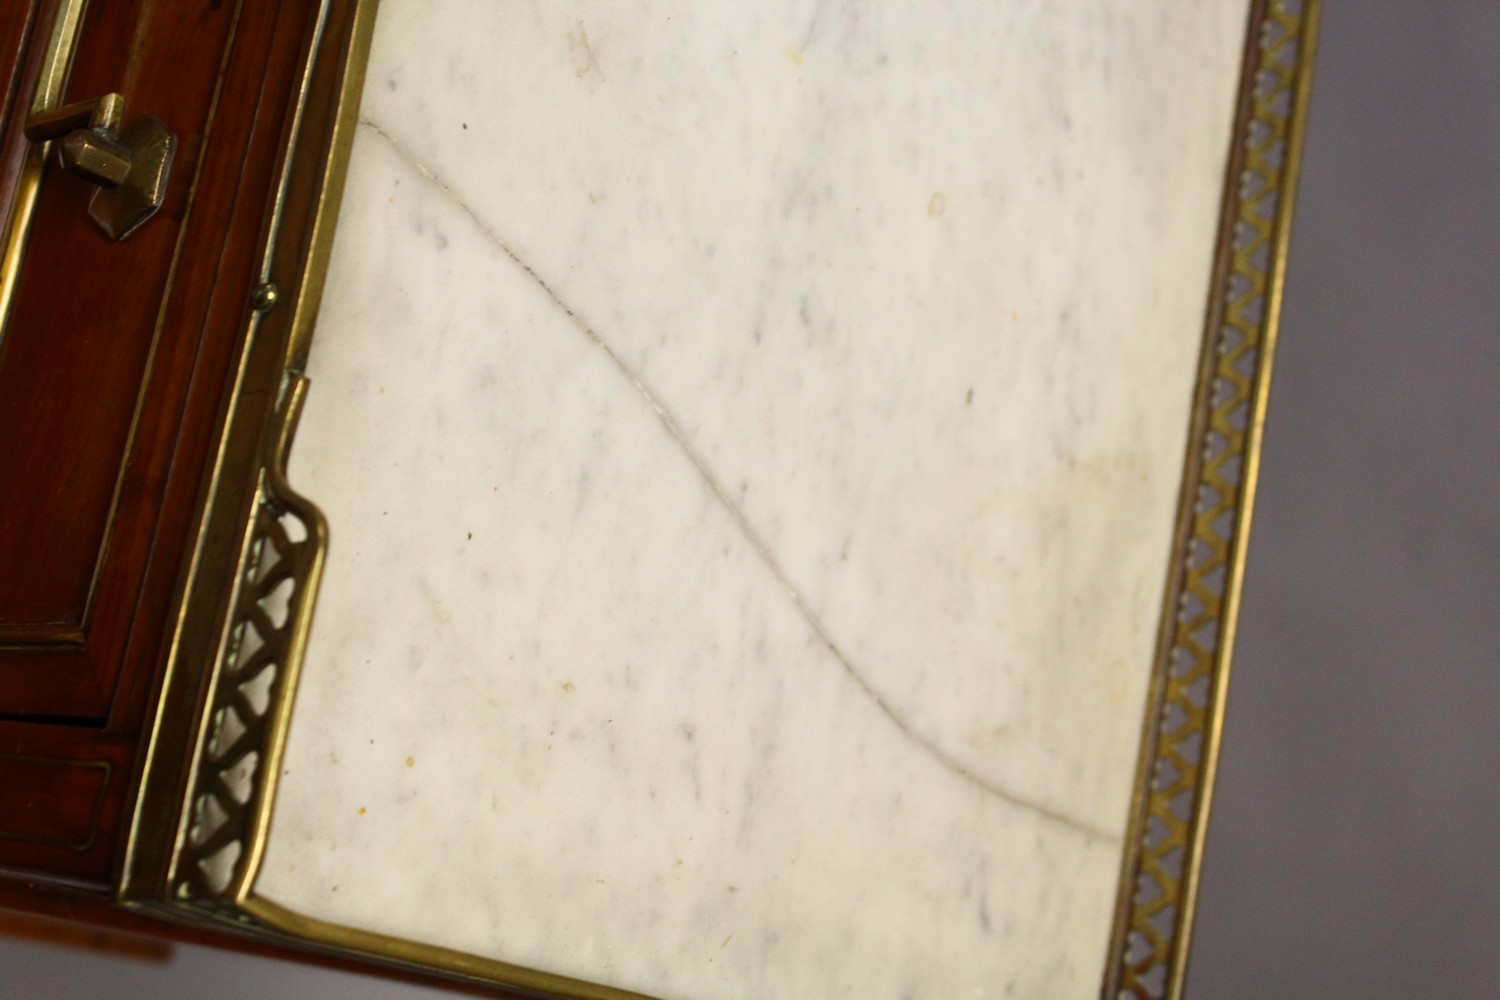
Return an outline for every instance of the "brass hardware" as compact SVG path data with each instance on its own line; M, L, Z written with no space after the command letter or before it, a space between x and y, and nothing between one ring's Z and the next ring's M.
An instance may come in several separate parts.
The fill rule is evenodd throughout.
M131 152L117 137L124 114L124 101L120 94L111 93L95 100L66 105L29 117L25 130L26 137L35 143L60 138L60 159L64 168L104 187L117 187L128 174L131 162Z
M147 219L161 206L175 149L175 137L158 118L146 114L121 133L125 110L123 97L115 92L96 99L37 111L29 115L24 132L32 142L57 141L61 167L100 186L90 202L89 215L108 236L120 241Z
M90 202L89 215L111 239L122 240L153 215L162 204L176 146L176 138L157 117L145 115L131 125L120 138L132 153L130 171L118 188L97 190Z
M254 310L261 313L267 312L276 305L279 300L280 295L278 286L273 282L266 282L259 285L251 292L251 305Z
M1209 308L1171 571L1148 702L1104 985L1099 995L1114 1000L1182 1000L1189 942L1223 721L1224 703L1252 510L1318 28L1320 0L1254 0L1251 16Z

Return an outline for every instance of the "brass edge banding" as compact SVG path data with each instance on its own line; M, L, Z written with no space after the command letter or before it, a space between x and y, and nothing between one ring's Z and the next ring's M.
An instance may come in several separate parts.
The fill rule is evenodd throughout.
M152 812L146 793L160 783L191 786L200 766L196 754L190 759L186 778L178 776L171 760L163 760L160 743L169 724L164 720L168 696L194 665L182 662L195 653L195 646L184 638L194 606L213 532L211 512L234 492L232 484L225 483L225 463L236 428L236 417L245 406L247 372L263 315L260 310L252 310L226 395L225 417L213 450L211 466L205 478L206 495L200 507L174 604L156 713L144 738L138 790L130 810L117 883L117 900L128 906L143 905L155 892L143 887L153 881L150 862L142 862L142 845L147 839L166 838L179 845L190 818L187 809L170 818ZM296 150L298 136L295 124L290 130L277 167L280 176L276 194L277 210L286 193L288 166ZM304 68L302 85L296 93L297 121L306 98L306 83L329 0L317 0L318 28L309 48L309 65ZM237 1L230 36L215 89L221 89L233 51L244 3ZM261 270L264 274L276 244L277 233L273 217L265 243ZM225 637L221 637L201 669L222 662ZM212 685L217 673L207 669ZM195 740L203 739L201 724ZM241 564L242 550L234 565ZM170 727L183 725L174 719ZM175 835L169 829L175 821ZM216 93L215 106L222 95Z
M523 992L542 998L565 998L569 1000L653 1000L645 995L538 971L466 953L333 924L295 913L263 898L251 897L240 903L240 909L263 924L300 939L329 945L342 955L356 954L395 967L417 971L440 970L447 978L483 985L494 985Z
M50 143L31 145L26 154L17 182L4 233L3 254L0 258L0 341L3 337L10 306L39 192L41 177ZM46 54L40 70L28 117L59 104L70 73L79 29L89 0L62 0L49 30Z
M1251 518L1317 33L1320 0L1256 0L1252 7L1204 345L1168 591L1147 710L1116 913L1101 995L1107 1000L1181 1000L1192 922L1223 722L1224 704Z
M284 351L277 367L282 372L273 417L261 440L254 488L234 565L239 568L227 599L230 610L209 663L208 687L191 752L185 794L165 875L167 899L187 906L212 898L232 904L246 894L259 863L294 693L297 670L308 633L328 534L323 514L286 484L285 459L305 394L306 379L286 369ZM293 162L304 142L303 120L328 18L330 0L318 0L312 34L278 168L280 177L270 214L257 287L271 285ZM252 354L261 338L268 309L252 308L211 488L216 495L223 487L223 459L244 398L241 391ZM313 269L327 265L313 250L306 266ZM319 213L328 210L326 192L319 191ZM209 524L206 518L200 529L200 550ZM173 665L183 651L173 645Z
M312 616L328 538L327 522L316 506L292 490L284 474L308 382L303 372L323 291L363 89L378 0L359 0L345 70L339 92L337 111L300 289L295 305L285 354L283 390L290 415L282 423L269 469L271 486L278 496L290 499L313 526L319 540L316 557L309 566L310 578L303 584L303 612L298 618L285 655L283 677L278 680L274 714L257 806L246 835L246 862L233 895L240 902L248 898L264 855L300 669L312 623Z
M186 583L162 699L190 697L192 665L204 658L211 664L190 734L186 776L174 779L170 760L152 760L145 769L153 786L177 786L173 828L165 827L138 802L122 877L121 902L184 922L231 922L243 931L263 936L238 910L255 878L270 822L275 783L294 699L297 671L309 631L328 530L320 512L286 483L285 462L308 383L300 373L321 282L331 244L376 6L372 0L340 4L343 28L350 31L348 50L323 51L331 3L310 4L312 34L280 160L280 181L268 220L258 288L270 285L275 267L296 267L297 307L268 328L267 319L277 302L253 303L212 475L208 510L243 508L237 529L217 515L219 537L211 542L237 569L219 605L229 609L210 634L201 630L207 607L190 607L198 583ZM268 390L274 411L261 438L248 499L225 479L232 434L243 434L240 413L265 405ZM314 162L313 187L315 201L309 228L282 232L294 162ZM333 81L333 135L303 134L313 76ZM186 573L194 581L216 519L204 516ZM149 841L165 836L170 850L166 857L153 857ZM261 389L249 391L245 372L259 365ZM183 639L188 615L200 619L194 642ZM234 532L233 548L225 552L224 526ZM266 360L275 374L265 385Z
M88 4L88 0L63 0L56 15L49 38L48 57L41 71L29 113L34 116L61 103L64 88L70 74L77 33Z
M307 635L327 538L326 523L317 508L290 488L285 479L285 459L307 383L281 363L275 411L260 446L254 489L233 565L239 568L227 601L232 613L218 636L186 782L189 800L181 807L165 880L181 901L222 893L231 901L243 896L258 864L276 766L288 723L296 670ZM310 42L278 168L280 177L268 223L258 282L251 295L249 321L212 474L208 509L216 506L224 486L224 461L242 406L253 409L256 403L245 399L245 377L258 344L266 335L262 321L277 303L271 274L279 246L292 163L304 143L303 118L328 16L329 0L319 0ZM149 836L138 805L122 883L122 897L127 904L156 908L130 881L138 837ZM223 871L224 884L201 885L205 872L183 862L200 861L212 846L234 849ZM183 599L169 659L169 672L187 653L180 643L188 602ZM201 523L188 573L193 580L211 528L207 517ZM292 588L279 612L263 606L276 604L282 583ZM225 720L231 715L240 729L229 735ZM322 266L315 248L306 266Z
M1237 543L1231 576L1227 583L1217 690L1205 739L1204 772L1200 787L1199 808L1184 896L1182 925L1177 941L1173 1000L1182 996L1203 855L1221 744L1227 693L1256 491L1285 280L1286 267L1317 45L1321 0L1302 0L1284 4L1287 8L1300 8L1299 47L1289 88L1284 92L1291 102L1282 134L1284 163L1280 183L1280 197L1269 250L1261 344L1261 368L1252 399L1246 435L1242 501L1235 528Z
M297 372L304 370L318 312L320 307L359 114L379 0L359 0L344 76L342 80L328 158L323 174L322 193L314 219L308 255L302 278L301 291L295 303L286 355L288 369Z

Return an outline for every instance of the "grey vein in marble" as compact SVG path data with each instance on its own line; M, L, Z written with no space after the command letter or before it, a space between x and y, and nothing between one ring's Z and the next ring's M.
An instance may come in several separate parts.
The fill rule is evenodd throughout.
M1108 841L1119 841L1119 833L1105 830L1007 791L975 773L910 727L850 661L778 563L759 534L690 441L663 401L617 354L595 328L577 314L552 285L516 254L503 238L447 185L440 176L371 120L363 117L359 123L378 136L469 218L480 232L532 279L587 338L608 357L619 373L637 389L656 413L668 433L734 521L768 569L785 590L785 594L856 685L904 735L960 777L1000 799L1088 835Z

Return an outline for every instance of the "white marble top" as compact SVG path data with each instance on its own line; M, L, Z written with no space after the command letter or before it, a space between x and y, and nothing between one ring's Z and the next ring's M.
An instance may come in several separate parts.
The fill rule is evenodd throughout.
M306 915L667 998L1092 997L1099 988L1178 490L1247 8L1246 0L941 0L902 4L820 0L642 0L626 3L383 0L291 481L327 511L333 538L258 894Z

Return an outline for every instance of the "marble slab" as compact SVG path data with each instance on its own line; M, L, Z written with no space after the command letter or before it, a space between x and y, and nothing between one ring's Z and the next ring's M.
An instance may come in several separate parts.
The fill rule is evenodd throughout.
M257 894L304 915L665 998L1097 996L1179 487L1247 9L1245 0L957 0L881 5L835 0L556 2L383 0L290 479L327 512L333 537Z

